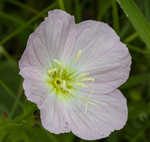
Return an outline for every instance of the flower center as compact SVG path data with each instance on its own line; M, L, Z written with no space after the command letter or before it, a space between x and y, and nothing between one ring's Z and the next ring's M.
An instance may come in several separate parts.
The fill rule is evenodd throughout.
M74 94L76 94L79 88L83 88L87 87L86 82L89 81L93 81L94 79L95 78L88 77L89 73L80 73L75 69L74 69L60 61L55 59L51 65L50 69L48 71L48 77L46 81L50 87L50 91L58 97L63 98L61 99L67 100L71 98L77 96ZM75 57L74 64L78 61L79 56L81 55L81 51L79 51L76 58Z

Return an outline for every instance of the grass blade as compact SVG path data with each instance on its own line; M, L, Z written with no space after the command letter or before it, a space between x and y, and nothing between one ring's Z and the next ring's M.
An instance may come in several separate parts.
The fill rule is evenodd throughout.
M64 4L63 0L58 0L58 2L60 9L65 10Z
M0 85L5 91L6 89L6 91L9 95L15 99L16 99L17 96L16 95L12 90L8 87L7 86L1 79L0 81ZM19 104L22 108L24 106L19 102Z
M82 11L82 4L83 3L79 2L79 0L76 0L75 3L75 14L76 22L78 23L82 21L82 15L81 17L82 13L81 15Z
M132 41L138 37L138 34L136 32L127 37L124 41L126 43L128 43Z
M119 17L117 4L116 0L113 0L112 5L112 9L113 23L113 27L118 34L119 31Z
M145 43L150 50L150 25L139 9L133 0L118 0L118 2L122 8L123 10L124 11L131 22L139 35Z
M97 9L99 9L97 17L97 20L101 21L103 17L106 13L108 9L112 6L112 0L106 0L108 1L104 0L101 0L103 1L99 1L98 5L99 3L99 8Z
M41 17L49 10L55 7L56 6L56 2L52 4L48 7L42 11L37 15L30 20L26 23L21 26L16 30L7 36L4 40L0 41L0 45L2 45L15 36L29 26L35 21L39 19Z
M31 7L16 0L6 0L9 2L12 4L13 4L23 9L25 9L33 13L34 14L38 14L40 12L38 10L34 9Z
M1 11L0 12L0 16L11 21L21 25L22 24L25 22L21 20L22 19L17 18L14 16L12 16Z

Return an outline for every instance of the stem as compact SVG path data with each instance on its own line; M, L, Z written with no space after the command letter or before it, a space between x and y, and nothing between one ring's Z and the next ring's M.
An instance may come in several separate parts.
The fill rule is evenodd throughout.
M97 20L100 20L98 21L102 20L103 16L105 15L107 11L112 5L112 0L103 0L101 1L99 0L99 4L98 2L99 6L99 8L97 9L99 9L97 17Z
M8 118L9 122L11 120L16 110L19 103L22 92L23 92L22 83L21 84L18 91L17 97L12 108L12 110Z
M132 34L123 41L126 43L128 43L132 41L138 37L138 34L136 32Z
M0 85L5 89L8 94L14 98L16 98L16 96L11 89L8 88L2 80L0 80Z
M148 56L150 56L148 51L146 50L140 49L139 47L132 45L129 44L127 45L129 49L138 53Z
M119 18L117 5L116 0L113 0L112 6L112 10L113 22L113 27L118 34L119 31Z
M8 88L2 80L0 80L0 87L1 85L3 89L4 88L9 95L15 99L16 99L16 96L11 89ZM23 107L21 103L18 104L22 107Z
M125 37L125 36L128 32L130 27L130 22L126 22L125 21L124 26L121 30L119 34L119 35L121 39Z
M1 45L0 47L0 53L1 53L9 60L11 60L14 64L18 64L16 62L7 52Z
M60 9L65 10L64 4L63 0L58 0L58 2Z
M82 14L82 3L80 2L79 4L79 0L75 0L75 13L76 21L77 23L82 21L81 12Z

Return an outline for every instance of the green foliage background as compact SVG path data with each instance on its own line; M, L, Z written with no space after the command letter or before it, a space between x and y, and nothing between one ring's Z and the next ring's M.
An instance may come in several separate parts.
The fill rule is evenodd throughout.
M129 48L132 58L132 71L129 80L120 88L124 93L128 101L129 116L128 121L124 129L114 132L107 138L100 140L102 142L150 142L150 24L149 26L150 18L150 0L72 0L32 0L0 0L0 142L77 142L75 141L85 142L82 140L70 133L68 134L55 135L48 132L42 128L39 116L39 111L36 106L26 100L22 87L22 79L18 74L18 61L25 48L29 34L34 30L47 14L48 10L59 8L65 10L75 16L77 23L87 19L100 20L106 22L116 30L122 41L126 43Z

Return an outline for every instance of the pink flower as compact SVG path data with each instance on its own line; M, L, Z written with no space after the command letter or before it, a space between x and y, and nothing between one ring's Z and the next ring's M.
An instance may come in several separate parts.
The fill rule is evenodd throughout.
M41 121L44 128L53 133L58 134L72 131L74 134L83 139L92 140L103 138L109 136L112 131L122 129L126 122L128 114L126 100L122 93L117 88L123 84L128 79L131 62L131 58L127 48L123 43L121 43L119 38L112 28L106 24L101 22L90 20L85 21L75 25L74 17L67 13L61 10L52 10L54 11L49 11L48 16L30 36L28 41L27 46L19 63L20 73L24 79L23 85L27 99L37 104L41 114Z

